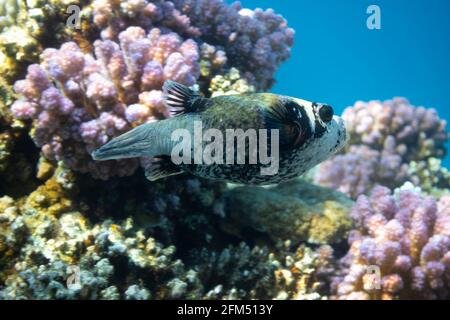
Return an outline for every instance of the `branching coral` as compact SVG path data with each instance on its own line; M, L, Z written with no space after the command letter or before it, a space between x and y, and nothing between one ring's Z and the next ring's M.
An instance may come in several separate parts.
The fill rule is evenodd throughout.
M446 168L442 167L442 160L435 158L430 158L426 161L412 161L409 165L408 174L408 178L414 185L419 186L423 191L436 197L436 198L440 198L442 195L450 193L450 171Z
M93 5L94 22L102 29L102 37L106 39L114 39L118 33L131 24L147 28L153 26L171 29L178 33L215 46L223 47L228 59L229 65L238 68L248 80L259 89L267 89L273 82L273 75L280 64L290 56L290 48L293 44L294 31L287 27L286 21L270 9L264 11L260 9L252 10L241 8L240 4L236 2L229 6L222 0L207 1L203 0L149 1L144 0L119 2L108 0L94 0Z
M287 27L287 22L280 16L275 14L271 8L265 11L260 9L252 10L242 8L239 2L235 2L231 6L227 6L222 0L174 0L175 5L182 13L187 15L199 30L206 42L215 45L220 45L224 47L231 64L243 72L244 76L251 80L258 90L269 88L273 81L272 77L278 66L290 56L290 48L293 44L294 30ZM218 21L217 17L222 17Z
M7 196L0 198L0 298L7 299L151 299L184 298L188 299L241 298L299 298L317 299L325 294L326 285L323 276L329 272L329 254L313 251L305 247L299 249L287 242L275 248L251 245L244 243L237 245L222 241L225 237L216 222L226 213L218 197L221 193L206 182L181 177L165 183L156 183L144 191L140 185L133 185L133 194L142 193L143 201L123 194L114 181L96 183L96 189L105 189L91 195L92 200L84 193L92 191L64 168L57 167L53 176L29 196L18 202ZM121 195L127 200L122 206L118 206ZM99 188L99 183L109 184L111 188ZM77 188L82 188L84 192L77 194ZM113 207L122 214L114 212ZM131 184L127 181L127 190Z
M96 60L91 54L86 54L73 42L64 43L60 50L46 49L43 54L43 62L39 65L30 65L26 79L16 82L14 90L22 96L11 107L13 113L17 118L25 120L34 119L32 137L47 158L53 160L63 160L69 167L84 172L89 172L99 178L106 179L113 175L128 175L134 172L137 167L137 160L102 163L96 163L90 157L90 153L113 137L128 130L133 126L153 119L168 116L162 98L161 86L166 79L173 79L187 85L193 85L198 74L198 49L196 43L191 40L183 41L176 33L161 34L160 29L153 29L147 34L140 27L131 27L119 34L119 43L108 40L103 41L99 40L94 43Z
M88 0L36 0L32 1L18 0L8 0L0 2L0 70L3 76L9 79L13 79L26 69L27 63L36 62L43 48L49 45L54 45L61 42L76 33L75 29L68 26L65 22L69 16L67 9L71 5L76 5L80 7L90 1Z
M381 151L375 150L365 145L350 145L345 154L340 154L320 165L318 171L314 177L314 182L340 191L355 199L360 195L368 193L375 185L380 184L390 187L395 187L406 181L408 176L408 165L402 162L402 158L391 149L385 149Z
M370 299L419 298L432 299L449 297L450 279L450 199L447 195L437 202L434 198L424 196L413 189L411 184L407 184L393 194L385 187L375 187L370 197L360 196L352 211L352 216L358 228L349 236L350 250L342 262L349 267L345 276L335 281L338 299Z
M432 157L442 158L446 153L445 144L449 136L446 127L446 121L440 119L435 109L427 109L411 105L406 99L399 98L382 102L378 101L358 102L352 107L345 109L343 115L350 138L349 145L343 153L324 163L320 166L314 180L321 185L335 188L346 193L355 199L360 195L369 193L374 186L379 184L394 188L398 187L408 180L412 180L408 173L410 161L425 161Z
M213 96L229 95L238 94L253 93L255 90L254 86L250 85L246 80L241 77L238 69L233 68L224 75L218 75L212 78L209 89Z
M275 272L277 293L276 299L312 300L327 299L327 295L329 291L329 278L334 274L335 270L333 255L333 249L328 245L323 245L315 250L302 245L293 252L286 254L285 260ZM289 242L286 242L287 246L289 246Z
M45 156L51 160L61 160L72 169L89 173L103 180L115 175L124 176L132 174L138 166L137 160L95 163L90 157L91 152L114 137L141 123L167 117L168 113L163 102L161 89L165 80L171 79L190 86L202 79L201 87L206 93L211 78L228 67L236 66L243 77L255 82L260 87L267 88L278 65L288 57L293 39L293 31L287 27L285 20L270 10L264 12L260 10L240 10L238 3L228 7L223 1L186 1L173 3L169 1L124 1L96 0L85 11L91 10L94 23L100 29L102 38L93 42L93 52L72 42L65 42L59 50L47 49L41 54L41 65L34 64L29 67L26 79L16 82L14 89L21 96L11 108L16 118L33 121L32 137ZM193 8L194 4L203 11L201 15ZM216 33L209 30L213 26Z
M432 108L416 107L410 104L406 99L399 98L382 102L378 101L371 101L367 103L359 101L352 107L346 109L343 114L350 137L350 144L364 144L370 146L372 149L381 150L385 149L385 142L391 135L394 139L396 151L402 158L405 163L414 160L423 160L433 156L439 158L445 156L445 149L444 145L448 138L448 133L446 130L446 121L439 118L436 110Z

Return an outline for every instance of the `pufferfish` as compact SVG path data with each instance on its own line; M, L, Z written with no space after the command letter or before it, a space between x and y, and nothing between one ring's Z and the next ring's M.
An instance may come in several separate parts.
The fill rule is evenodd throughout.
M145 175L151 181L185 172L204 178L244 184L273 184L293 179L301 175L316 165L332 156L344 146L347 140L346 128L342 119L334 114L331 106L291 97L268 93L237 94L207 98L201 96L195 91L181 84L170 80L165 82L163 89L166 104L176 116L162 120L143 124L115 138L91 154L94 160L107 160L140 157L151 157L153 163L145 169ZM266 137L267 143L265 149L258 143L256 149L250 145L250 137L244 137L245 144L244 153L245 161L230 163L229 159L236 160L238 156L236 141L227 146L225 140L214 137L214 143L222 142L221 149L214 149L211 156L218 156L220 161L209 163L195 161L196 150L191 146L181 151L180 156L193 161L174 161L173 152L179 142L171 136L175 130L182 129L188 133L191 142L200 137L195 132L195 123L201 123L203 133L208 129L214 129L225 136L233 129L242 129L241 133L253 128L260 140ZM274 146L278 148L275 161L277 170L269 174L262 169L268 166L267 162L249 161L251 152L272 151ZM205 148L209 142L201 140L200 147ZM233 154L227 158L227 152Z

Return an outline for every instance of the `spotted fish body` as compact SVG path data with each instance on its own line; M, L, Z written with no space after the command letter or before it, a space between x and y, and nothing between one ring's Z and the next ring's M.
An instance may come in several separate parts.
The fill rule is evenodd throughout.
M197 176L210 179L249 184L269 184L282 182L299 176L314 166L328 158L343 147L347 139L345 127L342 118L333 115L331 106L310 102L295 98L266 93L221 96L208 99L200 97L190 89L172 81L165 83L166 102L177 116L167 119L142 125L112 140L93 153L93 159L103 160L139 157L153 157L155 163L146 170L146 175L149 180L156 180L163 177L184 172L189 172ZM275 129L279 131L279 160L277 173L272 175L262 174L261 168L267 166L260 163L252 164L248 163L248 140L246 144L246 160L245 164L207 164L183 164L175 165L170 158L171 153L177 142L171 139L172 132L176 129L186 129L194 140L194 123L202 122L203 131L213 128L219 130L225 138L228 129L241 129L245 132L249 129L265 129L269 132ZM209 142L202 142L203 149ZM224 145L224 163L226 154ZM194 159L194 150L190 153ZM269 140L269 145L273 142Z

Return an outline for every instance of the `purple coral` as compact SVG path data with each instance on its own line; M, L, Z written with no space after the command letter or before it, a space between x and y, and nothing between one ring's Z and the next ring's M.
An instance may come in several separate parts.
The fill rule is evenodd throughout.
M202 74L207 87L210 79L224 68L239 67L244 76L256 82L259 88L268 88L272 82L273 74L280 63L289 57L294 31L287 27L286 21L271 10L242 10L238 3L229 6L223 1L166 1L128 0L124 1L94 0L92 4L94 24L101 29L101 39L93 43L94 53L83 52L73 41L63 44L59 50L47 49L41 54L42 64L30 66L27 78L15 83L15 90L21 96L11 108L18 119L33 120L32 137L48 159L62 160L72 168L105 179L113 175L129 175L137 168L137 161L133 160L98 163L92 161L89 153L112 138L139 124L170 116L163 101L161 89L165 80L170 79L192 87Z
M287 27L287 22L282 16L276 15L272 9L264 10L258 9L254 10L243 9L238 1L228 7L223 0L174 0L175 5L182 13L187 15L200 31L207 41L214 45L220 45L224 47L228 57L233 66L241 70L248 79L260 89L265 89L271 86L273 74L281 63L290 57L290 49L293 45L294 35L294 30Z
M392 188L398 187L408 180L408 170L410 161L419 161L435 157L441 158L446 154L445 144L449 136L446 130L446 122L439 117L435 109L427 109L411 105L406 99L400 98L384 101L357 102L354 106L345 109L343 115L350 138L349 145L344 152L323 163L315 176L315 182L322 185L338 189L355 199L360 195L369 193L375 185L380 184Z
M413 106L405 98L396 98L384 101L385 102L373 101L366 103L360 101L356 102L354 106L345 109L342 116L346 122L347 128L351 138L350 144L364 144L376 150L381 150L385 147L386 140L392 137L395 144L396 152L403 158L404 162L423 160L431 157L442 158L446 151L444 146L449 136L446 130L446 121L439 118L437 111L433 108L427 109L421 106L417 107Z
M355 200L360 195L369 193L375 185L379 184L394 188L406 181L408 168L407 164L402 163L402 158L392 149L387 149L380 151L372 149L365 145L354 145L349 147L346 153L337 155L331 160L325 162L320 166L318 171L314 178L315 183L335 189L346 194Z
M190 86L194 84L199 74L199 50L195 41L189 39L184 41L175 33L163 33L158 29L152 29L147 34L141 27L130 27L118 34L119 42L108 40L98 40L94 43L95 55L85 53L73 42L64 43L59 50L47 48L42 55L42 63L29 66L26 80L17 81L14 88L22 97L11 106L14 116L22 120L33 119L32 137L47 158L53 160L63 160L70 168L83 172L88 172L99 178L105 179L113 175L130 175L138 166L138 160L116 161L102 163L93 161L89 154L94 150L116 136L141 123L168 116L162 97L161 86L165 80L172 79Z
M420 298L433 299L450 297L450 197L443 197L438 203L433 197L425 197L418 193L407 188L400 188L393 196L388 188L376 186L370 197L360 196L351 213L356 226L349 238L350 250L342 262L348 267L345 276L335 279L335 286L337 297L341 299L369 299ZM380 270L380 279L374 278L374 274L370 272L370 268Z
M94 11L94 23L103 29L101 38L108 39L115 39L120 31L130 25L138 25L144 28L155 27L173 30L182 35L191 37L201 43L207 43L224 49L230 65L239 69L244 77L259 89L266 89L270 87L273 81L273 75L281 63L289 58L294 39L294 30L288 27L285 19L270 9L264 11L260 9L252 10L242 8L238 1L228 6L224 0L184 0L162 1L131 0L118 2L110 0L94 0L93 5Z

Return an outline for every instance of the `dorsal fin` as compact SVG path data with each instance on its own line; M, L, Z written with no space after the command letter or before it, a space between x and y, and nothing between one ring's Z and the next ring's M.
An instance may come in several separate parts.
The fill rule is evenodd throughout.
M205 106L207 99L203 98L195 91L181 84L171 80L167 80L164 84L163 89L164 94L166 103L170 110L173 115L177 115L185 113L202 111L200 110Z

